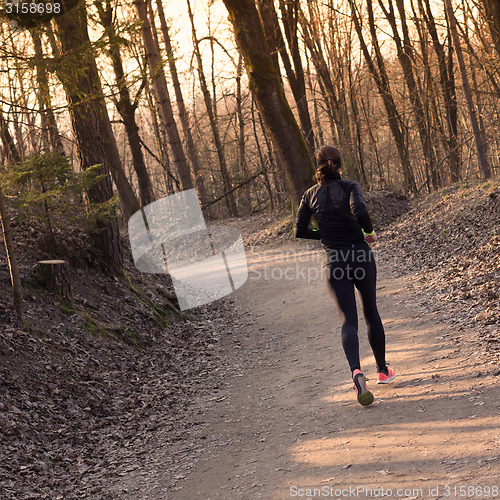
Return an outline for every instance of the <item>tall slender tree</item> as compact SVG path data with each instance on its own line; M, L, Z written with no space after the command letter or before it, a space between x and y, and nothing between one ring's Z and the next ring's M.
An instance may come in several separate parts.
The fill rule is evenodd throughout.
M142 24L141 27L146 53L146 58L149 70L153 88L155 92L163 123L173 155L173 161L178 172L183 191L193 188L189 165L183 149L182 144L175 119L164 71L164 64L157 41L154 36L153 31L153 26L149 19L148 12L148 5L151 3L147 0L135 0L134 3L140 20Z
M208 201L207 191L202 173L202 169L191 129L189 113L186 108L180 80L177 69L175 54L172 45L169 28L165 17L162 0L157 0L158 14L160 21L161 30L165 46L168 63L176 98L176 103L182 128L186 143L188 157L191 164L193 175L195 180L196 188L202 204Z
M142 207L150 204L153 200L153 192L150 177L147 170L141 145L141 141L135 115L139 102L139 96L143 88L143 84L132 102L123 66L119 43L116 34L113 18L114 11L113 6L110 0L100 0L94 2L101 23L105 30L108 37L108 53L111 60L119 96L115 101L116 106L122 118L132 156L134 169L137 176L141 203Z
M245 64L249 80L250 89L277 151L284 165L288 191L294 206L298 206L303 193L311 184L314 171L314 166L308 146L285 97L279 76L275 68L266 39L263 27L254 0L224 0L231 21L234 27L236 40L245 60Z
M496 50L500 57L500 2L497 0L482 0L483 5L487 21L490 29L491 34Z
M451 0L444 0L445 2L447 16L452 39L456 54L462 80L463 90L468 110L469 117L475 141L479 167L482 176L487 179L491 177L491 170L489 162L487 145L482 131L480 128L474 105L470 84L457 27L457 22L451 2Z
M305 14L301 13L300 19L304 41L316 72L318 82L322 88L331 122L331 127L339 146L343 153L344 165L350 173L355 175L362 182L362 175L359 169L359 165L355 158L356 146L352 138L351 126L346 97L350 93L345 88L340 74L344 58L337 54L337 50L330 46L325 50L321 42L326 43L325 37L320 29L321 25L318 14L314 15L310 4L310 19L306 19ZM324 52L330 53L330 60L336 65L335 69L330 69Z
M314 133L310 116L306 92L305 77L299 45L298 29L299 21L299 2L295 0L288 2L281 0L279 3L285 35L283 36L277 13L274 6L274 0L258 0L259 9L270 48L274 52L279 53L297 108L300 124L311 151L314 151L315 145Z
M13 294L13 302L16 313L21 322L24 316L24 309L23 294L17 255L8 212L1 184L0 185L0 220L9 268ZM5 156L9 164L17 164L21 159L0 108L0 136Z
M194 50L197 63L197 69L201 88L210 123L216 150L218 156L224 189L228 194L225 198L231 216L237 216L238 213L234 191L231 191L232 187L232 180L228 169L225 152L224 144L221 138L216 112L216 107L208 88L203 66L203 61L197 36L194 21L194 17L191 6L190 0L187 0L188 13L191 25Z
M238 126L238 131L237 135L238 139L238 163L240 171L243 175L244 179L248 179L250 176L248 165L246 159L246 148L245 125L243 110L242 81L241 83L243 68L243 61L241 53L239 54L236 77L236 110ZM244 208L245 214L250 214L252 209L250 183L247 183L243 188Z
M385 107L390 128L396 145L403 170L404 182L404 186L407 191L417 192L417 188L409 159L408 148L408 143L405 128L398 110L390 87L390 83L385 64L378 40L372 2L371 0L367 0L368 14L368 19L372 45L375 53L375 62L373 59L364 38L361 22L357 7L354 0L349 0L352 14L352 18L360 43L362 52L368 68L374 80Z
M64 149L52 106L48 75L44 63L44 55L40 33L40 29L32 28L30 33L33 43L35 54L36 77L38 86L37 93L38 104L40 109L41 119L42 136L45 147L64 154Z
M61 64L59 76L65 88L70 107L74 135L76 140L81 168L84 170L95 165L102 165L101 172L106 176L88 190L89 201L106 204L113 196L112 184L109 175L111 169L125 177L119 158L104 100L93 49L88 35L86 6L84 2L56 20L64 64ZM105 223L99 223L99 229L94 235L95 244L107 265L114 270L122 266L123 258L117 219L113 219ZM122 208L126 216L130 216L140 206L132 190L130 200L122 200Z
M446 113L446 127L448 132L446 139L448 152L450 173L453 182L459 181L460 176L459 155L458 148L458 107L456 94L455 77L453 66L452 50L450 36L447 37L449 48L448 55L445 49L445 43L440 41L435 20L430 4L430 0L418 0L419 12L421 17L426 24L438 62L438 66L440 81Z
M386 7L382 0L379 0L379 4L383 11L392 29L394 42L396 46L398 59L400 63L408 90L423 150L426 166L426 175L431 180L433 188L439 187L439 177L436 168L437 162L430 131L431 127L429 121L429 117L426 115L420 90L415 72L415 65L414 50L411 42L407 24L405 8L403 0L396 0L396 4L399 16L396 14L392 0L388 0L388 6ZM400 35L399 29L401 29L403 36Z

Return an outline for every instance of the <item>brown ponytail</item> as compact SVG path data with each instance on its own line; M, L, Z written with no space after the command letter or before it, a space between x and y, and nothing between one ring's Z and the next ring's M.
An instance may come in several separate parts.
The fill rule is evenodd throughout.
M315 153L315 157L317 161L316 179L318 183L323 183L337 176L342 165L341 160L340 151L336 148L332 146L321 146Z

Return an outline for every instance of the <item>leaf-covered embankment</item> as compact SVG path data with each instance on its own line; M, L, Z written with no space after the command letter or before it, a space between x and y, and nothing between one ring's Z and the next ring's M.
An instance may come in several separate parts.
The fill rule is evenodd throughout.
M418 201L412 209L398 220L386 228L375 248L389 264L400 273L415 276L412 285L414 290L430 310L440 310L443 314L443 319L456 324L457 330L468 328L476 330L494 359L500 359L500 179L487 182L473 182L457 184L441 190Z
M24 291L26 324L21 327L15 323L7 262L4 249L0 247L0 285L3 292L0 297L0 498L16 500L42 498L112 498L101 495L110 479L140 466L142 452L157 444L151 442L155 429L162 428L166 437L163 446L181 439L191 425L185 417L195 395L211 390L220 383L220 366L216 346L220 337L229 335L235 322L230 299L221 300L192 312L198 321L182 321L170 305L173 292L170 279L164 275L142 275L133 266L130 252L126 251L125 267L120 276L106 276L93 265L88 238L77 228L69 224L58 232L59 256L69 262L72 301L64 301L38 283L35 270L37 261L54 257L48 252L42 226L33 221L28 225L13 211L13 227L18 252Z

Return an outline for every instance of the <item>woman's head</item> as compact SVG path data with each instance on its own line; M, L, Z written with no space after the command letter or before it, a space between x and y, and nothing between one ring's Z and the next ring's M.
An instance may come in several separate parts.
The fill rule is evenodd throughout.
M315 151L315 156L317 163L316 178L319 183L327 181L335 177L341 168L341 159L340 152L336 147L324 145Z

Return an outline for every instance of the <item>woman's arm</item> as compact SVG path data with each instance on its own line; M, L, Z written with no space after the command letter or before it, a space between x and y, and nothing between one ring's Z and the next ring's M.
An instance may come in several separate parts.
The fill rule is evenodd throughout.
M304 238L309 239L320 240L321 236L319 230L308 228L309 224L312 213L310 208L303 195L297 214L296 228L295 235L296 238Z
M366 235L370 235L373 233L374 229L372 225L371 219L367 210L362 193L361 187L359 183L355 182L351 190L350 195L350 206L351 212L357 221L360 225Z

